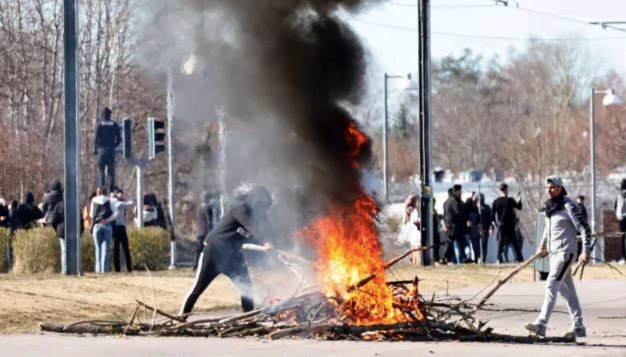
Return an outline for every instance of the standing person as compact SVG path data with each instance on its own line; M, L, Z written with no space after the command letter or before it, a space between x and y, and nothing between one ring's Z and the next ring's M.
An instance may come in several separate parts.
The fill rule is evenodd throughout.
M273 204L271 196L263 186L254 186L244 198L236 200L230 209L214 229L206 236L205 246L201 255L194 283L184 300L179 315L184 315L191 312L199 297L219 274L224 274L232 280L239 291L241 296L241 304L244 312L248 312L254 309L252 285L245 260L243 254L242 247L244 243L263 244L257 240L258 237L269 238L270 227L266 214L267 209ZM265 251L272 249L271 244L267 243L263 246Z
M526 324L524 328L540 336L545 336L546 328L555 305L558 291L565 298L573 325L570 330L565 333L565 337L586 337L586 330L583 324L582 312L571 272L571 266L576 260L576 238L579 233L583 236L583 252L580 259L586 264L590 257L591 234L589 226L574 201L568 197L561 178L557 176L549 176L544 183L548 199L545 204L545 227L543 236L536 254L549 255L550 259L550 271L546 283L546 291L542 308L535 322Z
M432 211L433 218L432 226L433 234L433 241L432 243L434 247L433 250L433 259L436 264L444 264L443 260L441 259L440 250L441 239L439 230L441 218L439 214L436 209L436 201L433 197L432 207L433 213Z
M451 242L452 249L454 253L455 260L457 264L462 264L465 259L464 249L465 233L467 223L463 210L463 204L461 199L462 191L462 185L455 184L448 192L449 197L444 203L444 228L448 235L448 238Z
M111 202L113 210L116 215L115 224L112 228L112 235L114 242L114 268L116 272L121 272L120 255L120 245L124 253L126 270L128 273L132 272L132 263L126 226L126 209L133 206L134 202L130 199L124 196L123 190L119 188L115 188L111 195Z
M61 271L64 275L67 271L65 255L66 255L65 228L64 221L65 217L64 213L63 190L61 182L55 179L50 182L48 191L45 198L42 208L42 212L44 215L45 222L54 229L60 244L61 254Z
M106 195L106 187L99 187L96 191L96 196L92 199L90 208L91 226L95 249L95 273L104 273L110 271L110 255L109 250L112 233L112 228L111 223L117 218L112 208L110 200Z
M485 197L481 192L478 196L479 200L478 206L479 210L480 220L480 249L481 253L480 258L480 263L486 263L487 259L488 243L493 230L492 211L490 206L485 203Z
M581 214L585 221L589 223L587 211L585 205L585 197L581 195L579 195L576 202L578 208L581 213ZM579 258L582 252L582 240L577 240L577 258Z
M97 126L94 144L95 144L94 153L98 158L98 162L101 179L101 186L105 187L106 183L105 169L109 179L108 185L109 189L115 188L115 167L116 149L122 140L119 124L111 120L112 110L106 106L101 113L101 119Z
M18 220L20 225L19 228L24 229L28 229L32 228L36 226L37 221L44 217L42 212L35 204L35 198L33 193L27 190L24 195L24 203L20 205L17 209L17 215L16 219Z
M624 233L621 238L620 263L622 264L626 262L626 206L625 202L626 194L626 179L622 179L620 188L620 192L617 196L615 201L614 208L617 220L618 220L620 232Z
M469 224L467 228L467 235L469 239L466 240L466 243L469 248L468 250L471 261L477 264L481 256L480 245L480 217L478 203L478 196L472 196L466 200L465 209Z
M197 233L196 240L196 249L195 253L193 271L196 271L201 253L204 248L204 242L205 238L209 233L218 224L221 214L219 204L215 194L204 193L201 205L198 208L196 214Z
M516 262L523 262L523 256L517 240L515 229L517 222L517 215L516 210L522 210L521 194L518 194L518 200L508 197L508 184L502 183L499 188L501 196L494 201L492 207L493 222L497 228L498 233L498 264L502 263L504 260L505 249L507 249L507 243L513 246Z

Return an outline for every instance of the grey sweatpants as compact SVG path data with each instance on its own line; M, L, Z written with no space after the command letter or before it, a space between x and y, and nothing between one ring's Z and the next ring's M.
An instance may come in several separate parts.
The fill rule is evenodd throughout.
M580 303L576 292L571 270L571 266L576 262L576 254L560 252L550 254L550 271L546 283L546 289L543 306L539 315L535 323L542 325L547 325L555 306L557 293L558 291L566 301L571 319L575 327L576 326L582 325L582 313Z

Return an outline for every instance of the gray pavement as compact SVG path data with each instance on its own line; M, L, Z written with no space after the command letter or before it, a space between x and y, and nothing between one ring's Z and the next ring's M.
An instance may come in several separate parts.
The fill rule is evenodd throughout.
M491 344L477 343L430 343L332 342L305 340L270 341L253 339L181 338L146 338L82 337L47 334L35 334L0 336L0 356L62 356L66 357L81 356L105 357L144 356L208 356L212 355L240 357L309 356L396 356L400 354L408 356L493 356L504 357L527 356L533 354L552 356L626 356L626 282L622 280L588 281L577 282L589 337L579 340L584 346ZM496 332L526 336L522 323L534 320L537 312L511 311L520 309L533 310L540 306L543 295L543 283L505 285L491 300L495 305L491 308L501 310L485 312L481 315ZM557 311L552 318L548 335L557 336L567 329L570 322L563 303L560 299L557 304ZM453 291L454 296L471 298L482 289L469 288Z

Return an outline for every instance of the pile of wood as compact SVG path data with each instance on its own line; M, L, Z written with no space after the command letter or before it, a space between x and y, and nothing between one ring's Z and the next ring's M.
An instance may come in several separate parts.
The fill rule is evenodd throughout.
M360 307L350 306L350 301L344 302L324 296L314 287L290 298L251 312L225 318L196 320L192 318L173 316L139 301L128 321L82 321L68 325L42 324L40 329L51 332L77 334L95 334L149 336L253 337L270 339L295 338L312 338L328 340L442 341L512 342L517 343L574 343L575 339L562 337L537 339L532 337L495 334L491 328L485 328L486 323L476 317L478 306L454 297L434 295L426 298L419 293L419 281L417 276L414 280L387 282L394 296L394 309L402 315L395 319L400 323L380 324L368 324L358 323L351 311L358 311ZM354 291L369 283L378 274L372 274L347 290ZM412 250L386 263L388 267L416 251ZM141 311L149 311L152 316L144 321L139 318ZM480 301L481 306L486 302Z

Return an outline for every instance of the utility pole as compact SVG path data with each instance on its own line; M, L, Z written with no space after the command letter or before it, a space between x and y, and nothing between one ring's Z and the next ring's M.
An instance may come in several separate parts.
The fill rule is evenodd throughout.
M138 228L144 228L143 210L144 184L144 175L145 161L141 159L137 159L132 161L136 167L136 182L137 180L136 203Z
M65 117L64 130L65 140L64 163L65 167L64 180L65 243L66 247L64 260L65 259L66 270L61 273L68 275L80 275L81 271L80 226L80 138L79 105L78 54L78 4L76 0L64 0L64 43L65 73L64 77L65 97Z
M176 221L175 212L176 208L175 189L175 176L174 153L173 130L175 111L175 100L173 88L173 78L171 69L168 70L167 83L167 115L168 123L167 130L168 152L168 191L169 209L172 237L170 249L170 265L169 269L172 270L176 268Z
M422 233L421 231L422 246L431 245L433 241L432 197L431 180L432 151L431 138L431 76L430 35L430 0L418 0L418 25L419 39L418 43L419 53L419 73L420 81L419 92L420 114L420 166L421 188L421 205L420 210ZM431 265L431 252L428 250L422 253L422 265Z

